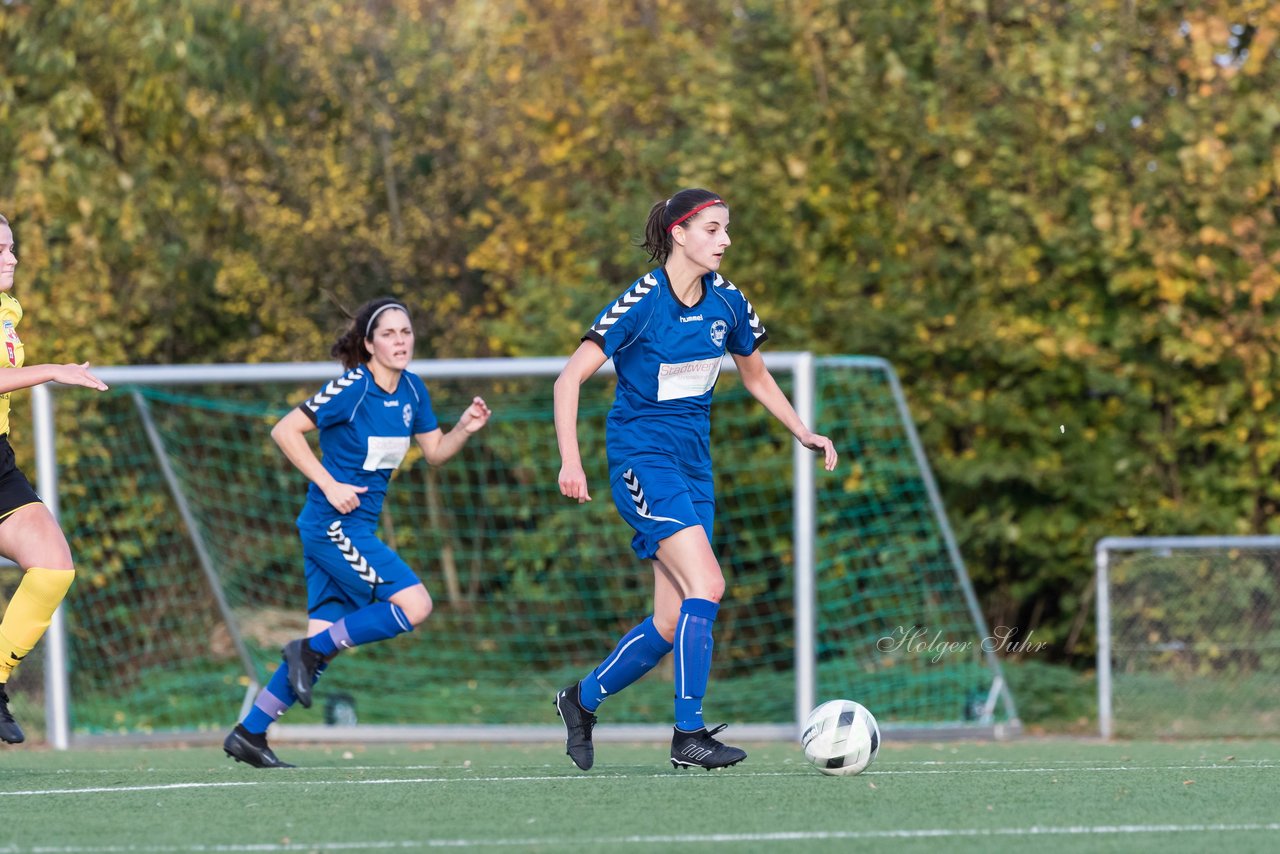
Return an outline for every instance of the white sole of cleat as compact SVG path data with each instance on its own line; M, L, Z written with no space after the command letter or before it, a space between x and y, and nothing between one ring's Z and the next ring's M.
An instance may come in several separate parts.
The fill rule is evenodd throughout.
M741 762L741 759L718 766L705 766L694 763L679 762L672 758L670 761L674 769L683 770L686 768L702 768L708 771L731 767Z

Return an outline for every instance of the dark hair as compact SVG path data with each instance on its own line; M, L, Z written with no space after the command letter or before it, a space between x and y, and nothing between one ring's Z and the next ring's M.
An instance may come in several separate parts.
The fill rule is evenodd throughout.
M660 201L651 208L646 222L642 248L650 254L650 260L665 263L672 249L671 230L673 226L686 220L690 214L701 206L709 206L708 203L724 204L718 195L708 190L699 188L691 188L679 191L668 199Z
M340 360L346 370L351 370L367 362L372 356L365 343L377 327L375 321L392 308L401 310L408 314L408 310L399 300L388 297L382 297L367 302L360 307L343 333L335 342L331 348L330 355Z

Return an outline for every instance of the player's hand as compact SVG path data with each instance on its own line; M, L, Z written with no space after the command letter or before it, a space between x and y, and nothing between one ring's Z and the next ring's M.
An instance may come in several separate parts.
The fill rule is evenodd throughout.
M838 455L830 439L824 436L810 432L798 440L806 447L815 452L823 453L824 459L824 466L827 471L833 471L837 463Z
M475 396L470 406L464 412L458 423L467 434L473 434L484 427L492 413L483 398Z
M368 487L336 482L323 490L326 498L332 506L342 514L348 514L357 508L360 503L358 496L368 491Z
M77 385L103 391L107 390L108 386L89 371L90 363L86 362L82 364L67 364L56 366L54 370L54 381L68 385Z
M580 464L563 464L559 476L560 492L565 496L577 500L579 504L591 501L588 489L584 470Z

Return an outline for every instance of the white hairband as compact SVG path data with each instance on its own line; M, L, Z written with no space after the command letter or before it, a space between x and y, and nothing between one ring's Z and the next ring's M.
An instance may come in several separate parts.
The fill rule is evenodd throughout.
M407 309L402 305L398 303L388 303L375 310L367 324L365 339L368 340L371 336L372 329L377 318L383 311L390 309L399 309L403 311L408 315Z

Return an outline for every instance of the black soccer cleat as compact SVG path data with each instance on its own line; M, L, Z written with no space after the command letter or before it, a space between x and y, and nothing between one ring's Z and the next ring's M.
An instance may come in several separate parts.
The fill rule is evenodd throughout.
M579 684L575 684L560 691L555 698L555 706L566 727L566 753L580 770L588 770L594 765L594 748L592 738L592 731L599 718L581 706L580 699Z
M17 744L25 741L25 734L9 710L9 698L3 685L0 685L0 740L12 744Z
M249 733L241 724L237 724L224 741L224 752L238 762L243 762L255 768L292 768L297 766L281 761L267 745L265 735Z
M705 727L695 732L685 732L678 729L674 730L671 748L670 760L674 768L700 767L708 770L727 767L737 764L746 758L747 753L739 748L726 745L715 739L714 735L725 729L727 725L722 724L709 731Z
M287 667L290 687L303 707L310 708L312 704L312 687L317 677L317 670L324 661L323 656L313 651L305 638L291 641L283 647L282 654Z

